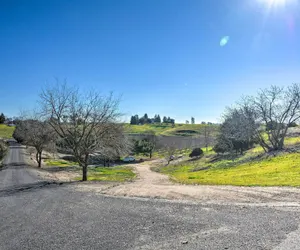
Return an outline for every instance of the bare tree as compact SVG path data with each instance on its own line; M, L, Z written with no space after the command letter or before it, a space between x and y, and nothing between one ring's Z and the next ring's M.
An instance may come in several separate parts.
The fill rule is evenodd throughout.
M101 144L95 153L96 158L102 160L104 166L109 166L111 161L119 159L121 156L127 154L131 151L132 145L130 141L125 134L123 125L115 123L116 124L111 124L111 127L109 131L106 132L110 133L110 135L102 138L102 142Z
M253 97L249 97L242 102L242 107L250 112L254 113L257 124L263 125L265 126L258 126L256 132L257 137L259 144L263 147L265 151L281 150L284 146L284 142L289 126L300 119L300 84L294 84L286 88L274 86L268 89L260 90L257 96ZM267 139L264 137L265 133L267 133Z
M176 144L171 144L173 145L166 145L164 148L164 158L166 159L167 163L168 166L173 159L174 161L173 157L175 154L177 149L175 145Z
M14 133L15 138L19 141L21 141L27 145L35 148L36 152L36 160L38 164L38 167L41 167L42 157L42 152L46 149L52 148L55 143L56 135L53 129L49 125L46 121L40 121L36 119L26 119L28 120L23 120L19 122Z
M58 84L54 87L43 90L40 96L43 109L43 113L47 118L50 125L63 140L65 144L72 152L76 160L82 168L82 181L87 181L87 169L90 155L109 147L118 149L122 144L123 138L115 135L119 134L120 125L117 122L121 115L118 111L119 100L115 99L111 93L109 96L102 96L96 92L91 92L86 95L81 95L76 88L70 88L65 84Z
M208 146L210 145L211 141L212 126L210 125L204 125L204 141L206 149L206 153L208 150Z

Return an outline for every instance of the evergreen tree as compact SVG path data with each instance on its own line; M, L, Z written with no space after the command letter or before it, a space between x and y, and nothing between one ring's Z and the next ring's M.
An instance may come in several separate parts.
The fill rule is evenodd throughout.
M157 116L157 122L160 123L161 123L161 119L159 113Z
M165 115L163 118L163 123L167 123L167 117Z
M6 119L3 113L1 113L0 118L0 124L3 124L4 123Z
M130 124L133 125L137 124L136 123L135 120L135 116L131 116Z
M135 120L135 124L138 125L139 123L139 116L137 115L133 116L136 118L134 118Z
M191 117L191 124L195 124L195 118L193 117Z

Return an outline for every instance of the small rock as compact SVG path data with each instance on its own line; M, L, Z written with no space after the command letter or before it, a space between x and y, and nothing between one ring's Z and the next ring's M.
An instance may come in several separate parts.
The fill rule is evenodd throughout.
M188 244L188 241L182 241L181 244Z

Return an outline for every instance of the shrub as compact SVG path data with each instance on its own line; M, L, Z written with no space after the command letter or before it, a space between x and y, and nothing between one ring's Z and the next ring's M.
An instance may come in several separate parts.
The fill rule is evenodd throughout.
M203 150L200 148L194 148L193 150L189 155L190 158L195 157L199 157L203 155Z
M0 140L0 160L3 158L7 149L7 146L5 142Z
M293 122L288 125L290 127L297 127L298 126L296 122Z
M226 152L226 147L220 143L218 143L213 147L213 151L217 153L218 154L222 153L220 154L222 154Z

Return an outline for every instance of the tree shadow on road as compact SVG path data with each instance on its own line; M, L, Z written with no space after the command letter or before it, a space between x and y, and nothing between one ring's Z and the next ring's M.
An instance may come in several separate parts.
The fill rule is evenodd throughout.
M81 182L79 181L66 182L46 181L41 181L39 182L31 183L19 185L16 185L1 189L0 190L0 197L4 197L14 195L23 192L27 192L34 191L46 188L58 188L58 187L63 185L64 186Z

